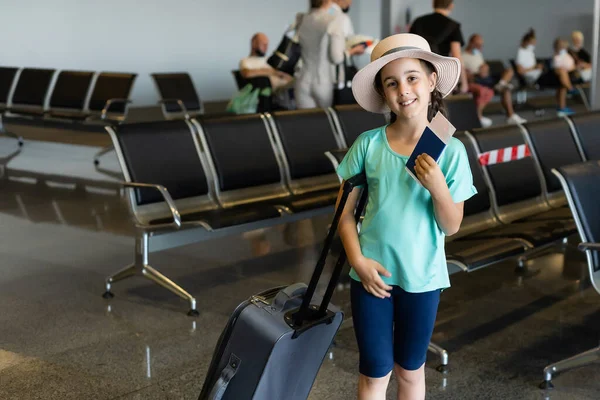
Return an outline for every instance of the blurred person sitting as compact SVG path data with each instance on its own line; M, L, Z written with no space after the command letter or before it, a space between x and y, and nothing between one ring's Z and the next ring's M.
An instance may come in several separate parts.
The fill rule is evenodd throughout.
M528 85L535 85L540 77L541 77L544 69L542 64L537 62L535 52L535 48L537 40L534 29L530 29L522 38L520 47L518 50L515 62L518 74L521 75Z
M464 67L465 67L470 85L470 92L477 91L480 89L474 87L473 84L481 85L488 88L492 88L501 94L502 105L507 115L506 123L511 124L525 123L527 121L514 112L511 89L512 90L514 86L510 83L513 77L514 73L512 69L505 69L500 77L494 77L490 75L490 70L489 66L485 61L482 52L484 42L481 34L475 34L470 37L467 46L462 54Z
M268 37L263 33L260 32L253 35L251 41L251 51L249 56L242 59L239 64L240 73L244 79L248 79L260 76L268 76L274 92L289 88L294 78L286 73L276 70L268 64L266 54L268 49L269 41Z
M566 106L567 92L575 93L574 85L583 82L578 70L575 59L568 53L568 41L558 38L554 41L554 55L552 61L552 65L555 76L549 76L549 81L560 87L557 89L558 115L568 115L574 112Z
M578 31L574 31L571 36L571 42L572 44L569 52L575 60L577 68L583 81L587 82L591 81L592 75L592 70L591 57L589 53L583 48L584 40L584 36L582 32Z

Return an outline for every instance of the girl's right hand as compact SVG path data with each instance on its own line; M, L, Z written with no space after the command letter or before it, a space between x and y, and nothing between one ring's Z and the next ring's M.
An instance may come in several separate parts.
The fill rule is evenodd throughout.
M391 296L390 292L392 287L384 283L380 275L387 277L391 277L391 273L375 260L363 257L360 261L353 266L360 279L363 286L367 292L379 298L387 298Z

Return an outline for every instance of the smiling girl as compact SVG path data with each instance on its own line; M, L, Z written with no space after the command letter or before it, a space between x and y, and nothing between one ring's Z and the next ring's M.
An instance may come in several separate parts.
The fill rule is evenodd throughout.
M456 85L461 73L459 59L440 56L431 52L427 40L415 34L398 34L384 39L373 50L370 63L355 75L352 87L357 102L368 111L376 113L391 113L391 124L360 134L336 171L344 179L365 171L368 185L368 203L359 236L353 214L360 191L356 188L350 195L339 224L339 230L351 267L351 299L355 333L360 353L358 399L384 399L391 372L395 372L398 383L398 399L425 399L424 364L436 317L441 290L450 286L444 250L444 238L457 232L462 221L464 201L476 194L465 148L458 139L452 138L437 162L426 154L418 155L415 169L420 185L405 170L406 163L429 122L438 111L445 115L443 100Z

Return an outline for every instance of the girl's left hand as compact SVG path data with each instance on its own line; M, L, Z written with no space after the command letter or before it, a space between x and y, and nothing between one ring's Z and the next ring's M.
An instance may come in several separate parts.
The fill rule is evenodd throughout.
M419 180L422 184L433 196L442 190L447 187L444 175L439 166L435 161L435 160L425 153L418 156L416 159L415 171Z

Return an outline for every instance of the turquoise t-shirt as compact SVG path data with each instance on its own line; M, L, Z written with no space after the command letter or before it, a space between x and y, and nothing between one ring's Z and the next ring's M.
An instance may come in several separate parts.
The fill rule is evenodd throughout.
M378 262L391 273L391 277L381 277L386 284L399 286L407 292L423 292L450 287L444 247L445 235L435 219L433 202L430 193L408 174L405 168L408 157L394 152L389 145L386 134L386 126L365 132L358 137L338 167L337 173L345 180L363 171L367 172L368 200L364 218L359 235L359 241L363 255ZM463 202L476 194L467 154L463 144L457 138L452 138L440 157L438 163L444 175L452 197L455 203ZM361 281L352 267L350 275L354 280Z

